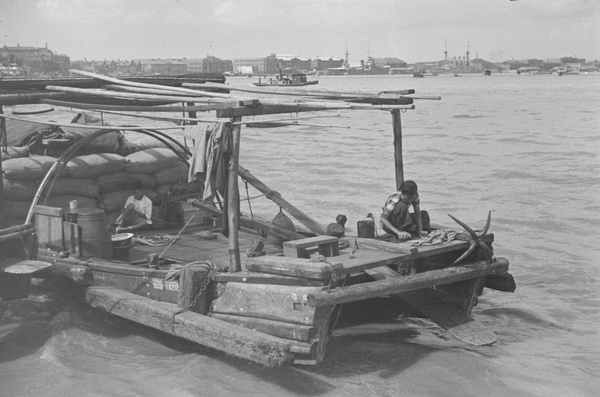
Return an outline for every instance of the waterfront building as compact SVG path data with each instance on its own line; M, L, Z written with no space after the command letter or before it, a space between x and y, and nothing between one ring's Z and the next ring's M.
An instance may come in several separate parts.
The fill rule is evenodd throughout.
M35 75L38 74L66 74L70 66L70 60L68 56L61 54L56 54L47 48L49 46L42 47L18 46L6 46L0 47L0 63L5 67L17 66L21 74Z
M185 62L181 60L177 59L138 59L133 61L135 61L141 64L143 73L146 74L155 74L159 75L166 74L183 74L187 73L187 66Z

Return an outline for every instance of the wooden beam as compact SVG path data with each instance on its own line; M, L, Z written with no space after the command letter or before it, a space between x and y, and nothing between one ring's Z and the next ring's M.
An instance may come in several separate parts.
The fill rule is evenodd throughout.
M281 197L279 193L274 191L256 177L248 170L241 166L239 166L239 171L238 171L242 178L262 193L266 195L266 197L274 202L304 225L311 231L317 234L324 235L326 234L326 228L318 223L306 214L301 211Z
M394 144L395 166L396 190L399 190L400 185L404 182L404 176L402 146L402 136L401 115L400 110L396 109L392 110L393 128Z
M236 117L241 116L253 116L274 114L306 112L323 110L322 108L315 106L314 107L295 105L279 105L277 106L260 104L262 105L255 105L257 106L220 109L217 110L217 117L220 118Z
M285 276L274 274L240 271L242 272L230 273L217 273L215 276L215 282L219 283L236 282L240 283L257 284L290 285L295 286L322 286L326 283L320 280L309 279Z
M232 314L212 313L211 317L231 323L235 324L263 333L286 339L302 342L307 342L313 339L317 333L317 329L311 325L303 325L265 319Z
M260 100L261 105L248 107L222 109L217 111L217 117L222 118L240 116L253 116L270 114L289 113L294 113L314 111L335 110L345 109L352 110L411 110L415 108L415 105L373 105L366 103L354 103L335 101L320 101L300 102L264 100Z
M228 188L227 195L228 217L228 232L230 264L230 268L232 272L236 272L241 271L241 262L239 246L239 236L240 214L239 197L238 174L239 159L241 132L241 124L234 124L231 126L232 152L229 160L228 169ZM232 123L240 122L242 117L232 117Z
M240 216L240 226L248 228L253 230L263 237L264 237L270 234L288 240L293 240L307 237L306 236L284 228L270 222L262 221L244 216ZM194 207L205 211L213 215L221 217L224 214L220 210L196 199L192 199L187 201Z
M490 274L503 273L508 270L509 262L504 258L498 258L492 265L486 260L460 266L424 272L395 279L388 279L332 289L311 294L308 297L308 305L315 307L324 306L361 300L421 289L484 276Z
M245 266L248 271L267 273L302 278L321 280L327 282L335 275L339 273L343 267L342 263L336 260L336 257L329 258L332 262L314 262L309 259L277 256L266 256L247 258Z
M253 361L269 367L274 367L292 364L293 356L290 352L290 342L279 338L253 331L237 325L221 321L210 317L187 311L182 312L176 305L152 300L127 292L108 287L92 286L84 290L85 301L93 307L104 310L110 313L171 334L224 352L230 355Z
M0 185L0 229L5 228L6 219L4 199L4 180ZM4 150L7 136L6 122L4 118L0 118L0 150ZM3 109L3 100L0 96L0 115L4 114ZM3 175L2 165L2 161L0 159L0 175Z
M313 325L315 308L308 306L306 299L308 294L320 291L323 287L286 286L236 283L227 283L223 290L219 291L219 297L211 303L211 313L232 314L277 321L308 325Z

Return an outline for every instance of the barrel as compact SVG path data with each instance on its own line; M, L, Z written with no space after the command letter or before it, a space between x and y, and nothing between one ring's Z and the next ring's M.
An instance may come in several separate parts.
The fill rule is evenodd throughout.
M77 222L81 229L81 250L84 257L89 256L104 259L113 259L112 244L109 233L106 226L106 217L104 211L100 209L84 208L79 208L77 211Z

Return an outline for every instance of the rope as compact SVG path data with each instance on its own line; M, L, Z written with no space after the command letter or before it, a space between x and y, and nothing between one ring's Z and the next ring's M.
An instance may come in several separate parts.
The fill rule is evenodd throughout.
M143 236L134 236L133 239L134 242L139 244L153 246L163 246L171 243L177 239L178 237L166 234L162 234L151 237Z
M251 199L249 195L248 182L245 180L244 179L246 193L247 197L246 199L248 203L250 214L251 214L251 218L254 219L253 213L251 205Z
M196 209L196 210L189 219L179 232L171 242L159 256L160 259L170 247L178 238L180 235L192 220L194 217L199 211L199 209Z

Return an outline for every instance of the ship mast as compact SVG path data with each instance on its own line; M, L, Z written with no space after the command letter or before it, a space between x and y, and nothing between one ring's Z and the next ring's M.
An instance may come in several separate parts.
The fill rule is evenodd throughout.
M469 39L468 39L466 55L466 66L469 67L469 50L470 46Z
M444 46L445 50L444 52L445 56L445 62L447 62L447 53L448 55L447 46L447 40L445 37L445 48Z
M344 66L347 68L349 67L348 54L348 48L346 44L345 60Z

